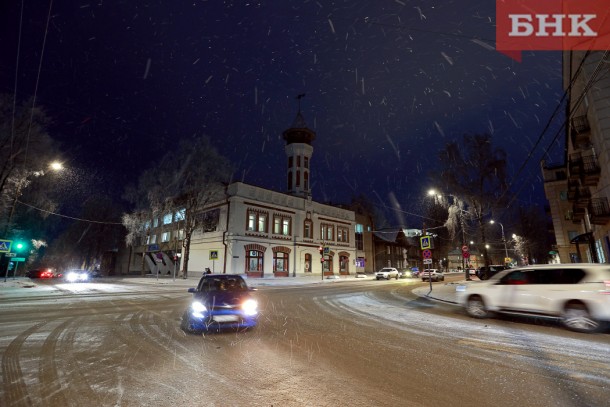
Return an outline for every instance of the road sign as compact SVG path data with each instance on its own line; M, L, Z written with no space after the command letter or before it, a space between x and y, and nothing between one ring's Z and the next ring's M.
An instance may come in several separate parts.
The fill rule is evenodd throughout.
M19 257L15 257L10 260L13 262L24 262L25 260L25 258Z
M462 246L462 250L463 252L467 252L469 251L469 247L467 245L463 245L465 246Z
M212 260L218 260L218 250L210 250L209 259Z
M18 254L14 253L6 253L5 256L8 257L14 257Z
M467 258L471 257L470 256L469 252L465 251L464 253L463 251L463 258L467 259Z
M430 259L432 258L432 254L431 250L427 249L422 251L422 255L424 259Z
M428 258L426 258L423 260L423 264L432 264L432 259Z
M324 247L323 252L325 254L329 254L330 252L330 248L328 247Z
M432 241L431 236L424 236L420 237L420 245L422 250L431 249L432 247Z
M0 253L6 253L10 252L12 243L12 240L10 240L0 239Z

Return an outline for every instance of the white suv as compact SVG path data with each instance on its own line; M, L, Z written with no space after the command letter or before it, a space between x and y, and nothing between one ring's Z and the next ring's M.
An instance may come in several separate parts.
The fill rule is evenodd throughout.
M436 269L425 269L420 275L422 281L430 280L431 278L431 281L444 281L444 276L442 272Z
M390 278L394 278L398 279L400 274L398 270L396 268L386 267L385 267L375 273L375 276L377 280L381 279L382 278L389 280Z
M502 271L485 281L471 283L461 288L458 299L470 316L477 318L486 318L493 312L543 316L558 318L566 328L580 332L592 332L600 330L605 322L610 320L610 266L594 264L550 264L516 268Z

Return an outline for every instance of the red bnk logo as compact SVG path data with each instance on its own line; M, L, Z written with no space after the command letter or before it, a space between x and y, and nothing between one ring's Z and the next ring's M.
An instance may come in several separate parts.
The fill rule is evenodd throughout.
M606 50L610 49L610 13L607 0L496 0L496 49L501 52L516 60L521 61L521 51L528 50Z

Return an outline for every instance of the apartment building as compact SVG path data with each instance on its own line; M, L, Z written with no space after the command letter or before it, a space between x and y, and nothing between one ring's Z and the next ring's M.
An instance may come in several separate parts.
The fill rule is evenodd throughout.
M610 194L610 58L608 52L566 51L563 56L563 70L564 88L568 93L568 98L565 149L566 153L563 163L542 163L545 193L550 205L559 258L562 263L577 262L607 262L610 258L610 207L608 201Z

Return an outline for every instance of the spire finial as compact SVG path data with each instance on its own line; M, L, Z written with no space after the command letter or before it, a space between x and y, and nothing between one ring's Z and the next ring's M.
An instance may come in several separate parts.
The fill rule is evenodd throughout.
M303 93L298 95L297 95L296 99L298 100L298 113L300 113L301 109L301 99L307 94Z

